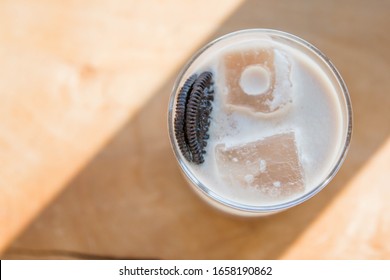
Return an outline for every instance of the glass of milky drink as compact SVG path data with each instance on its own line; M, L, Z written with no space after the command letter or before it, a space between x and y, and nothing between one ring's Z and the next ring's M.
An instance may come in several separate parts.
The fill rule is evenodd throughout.
M196 53L184 67L176 80L169 103L168 116L169 136L174 153L184 175L194 190L215 207L230 213L246 216L259 216L278 212L300 204L310 198L324 188L336 174L345 158L351 138L352 126L352 112L348 91L340 75L328 58L312 45L293 35L280 31L261 29L254 29L235 32L214 40Z

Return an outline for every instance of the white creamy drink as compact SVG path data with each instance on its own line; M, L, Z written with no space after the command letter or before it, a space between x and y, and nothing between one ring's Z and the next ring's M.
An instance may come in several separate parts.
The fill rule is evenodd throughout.
M172 119L175 119L175 133L183 127L184 135L176 134L176 139L171 139L173 147L184 173L191 184L210 201L226 210L241 214L260 214L276 212L295 205L307 199L323 188L336 173L345 155L349 143L351 131L351 110L347 91L339 75L330 62L316 49L302 40L286 33L268 30L248 30L231 34L210 44L196 55L183 71L176 84L169 108L187 107L185 114L174 110L170 111L170 128L172 133ZM203 72L211 74L210 86L204 86L204 94L197 92L199 96L192 99L177 95L180 89L185 90L188 82L188 95L202 87L190 88L190 75L197 77ZM195 113L200 98L210 99L212 111L203 116L201 109ZM208 118L208 126L197 125L195 116L202 119ZM199 161L190 160L198 155L191 155L193 148L197 152L204 150ZM183 146L187 144L190 156L183 157ZM198 135L199 145L190 136ZM179 150L177 146L182 137L184 139ZM208 108L203 103L198 108ZM183 122L178 121L182 114ZM210 91L213 97L207 97Z

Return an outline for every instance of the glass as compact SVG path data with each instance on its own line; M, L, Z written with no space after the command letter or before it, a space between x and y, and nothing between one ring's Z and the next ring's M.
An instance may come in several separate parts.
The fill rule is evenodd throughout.
M280 31L264 29L251 29L234 32L221 37L209 43L197 52L182 69L175 82L168 106L168 127L171 146L182 172L193 190L202 198L215 207L228 213L244 216L262 216L282 211L297 205L309 199L322 190L334 177L345 159L351 138L352 130L352 109L349 94L346 86L336 68L326 56L315 47L307 42L293 35ZM174 126L175 111L177 96L186 79L223 52L231 46L238 46L243 43L256 42L256 40L273 42L273 47L278 46L285 47L304 59L310 66L311 71L323 77L328 89L326 93L332 96L332 109L340 115L336 125L325 138L337 133L337 142L333 151L334 155L325 171L308 185L303 193L284 200L265 203L246 202L242 200L235 200L234 196L226 196L211 181L203 180L194 166L184 158L178 146L175 135ZM327 121L320 118L319 121L327 125ZM216 86L215 95L221 94ZM303 139L313 135L304 135ZM321 162L320 157L314 161ZM305 170L307 177L311 174ZM309 153L310 146L305 153ZM213 152L212 147L208 152ZM293 63L289 67L295 67ZM314 144L312 149L316 149ZM289 73L290 77L294 75Z

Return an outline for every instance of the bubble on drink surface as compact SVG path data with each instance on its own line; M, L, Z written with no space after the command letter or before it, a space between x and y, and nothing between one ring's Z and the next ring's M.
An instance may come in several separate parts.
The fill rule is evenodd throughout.
M220 65L220 71L223 75L223 83L225 84L226 104L233 107L246 110L252 113L272 113L292 102L292 96L290 74L291 63L287 55L283 52L270 47L254 46L242 49L228 50L222 57Z
M244 188L248 187L257 189L259 194L267 197L271 199L279 199L295 195L304 192L304 173L300 161L295 139L295 132L287 132L270 136L251 142L229 147L224 144L218 144L215 149L215 154L218 171L223 181L231 186Z
M248 174L244 176L244 178L247 184L250 184L254 182L254 176L252 174Z
M265 93L269 90L270 84L270 74L268 70L264 67L260 65L250 65L244 69L241 75L239 82L241 88L246 94L251 95L257 95Z
M266 169L267 165L265 160L261 159L260 161L259 159L259 171L263 173L264 171L265 173Z

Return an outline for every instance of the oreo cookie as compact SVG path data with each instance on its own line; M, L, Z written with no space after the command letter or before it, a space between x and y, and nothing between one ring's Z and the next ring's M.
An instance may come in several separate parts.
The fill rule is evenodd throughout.
M205 146L206 148L208 137L209 139L208 131L210 123L210 116L212 109L212 102L214 98L213 79L213 74L207 70L198 76L195 74L190 76L181 88L177 97L174 124L174 129L177 143L182 154L189 161L198 164L204 163Z

